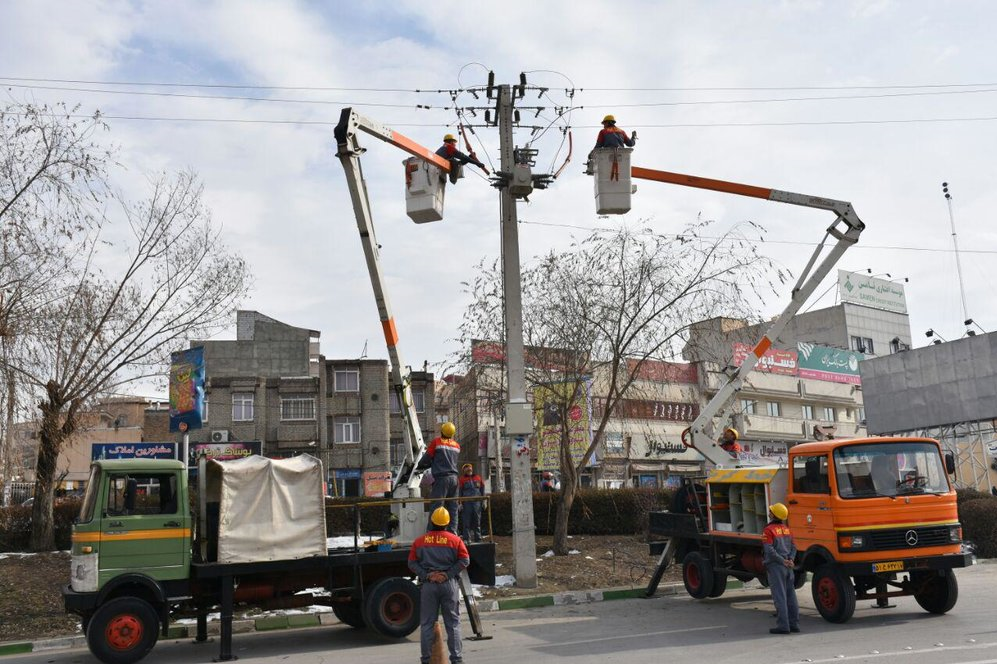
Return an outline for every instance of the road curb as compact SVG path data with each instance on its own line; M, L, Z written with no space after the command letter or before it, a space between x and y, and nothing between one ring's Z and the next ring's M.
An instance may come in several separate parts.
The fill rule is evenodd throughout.
M622 587L597 590L577 591L497 599L478 599L477 604L479 612L486 613L498 611L557 606L578 605L597 602L640 598L644 597L645 588ZM327 625L339 622L331 613L315 614L295 614L284 616L272 616L233 621L233 633L260 632ZM11 655L86 647L86 638L82 634L31 641L6 643L0 644L0 657ZM195 637L196 625L175 624L170 626L168 634L163 640L179 640ZM677 595L683 588L682 583L661 584L655 596ZM207 625L208 634L212 636L219 635L220 621L210 621ZM732 589L744 587L741 582L730 578L727 588Z

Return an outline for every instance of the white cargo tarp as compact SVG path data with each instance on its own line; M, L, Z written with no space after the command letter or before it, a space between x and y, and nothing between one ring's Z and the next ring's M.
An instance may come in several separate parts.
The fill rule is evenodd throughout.
M255 455L242 459L221 462L208 461L208 501L219 501L218 563L230 563L296 559L326 555L326 529L321 462L312 456L304 455L282 460L269 459Z

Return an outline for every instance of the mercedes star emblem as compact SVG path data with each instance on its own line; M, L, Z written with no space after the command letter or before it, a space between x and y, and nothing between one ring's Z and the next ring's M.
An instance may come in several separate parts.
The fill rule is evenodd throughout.
M918 542L918 533L914 530L908 530L905 534L905 540L908 546L915 546Z

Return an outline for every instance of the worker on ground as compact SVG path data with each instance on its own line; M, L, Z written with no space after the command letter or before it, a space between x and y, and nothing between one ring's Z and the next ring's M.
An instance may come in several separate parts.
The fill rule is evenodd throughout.
M616 127L616 121L614 115L606 115L602 121L603 128L598 134L595 148L611 148L634 147L637 136L636 131L633 131L629 137L623 129Z
M770 522L762 532L763 554L763 561L776 610L777 626L768 630L774 634L786 634L800 632L799 621L799 610L795 587L795 559L797 551L790 529L785 523L789 513L788 509L783 503L775 503L769 507Z
M472 151L470 155L465 154L459 151L457 147L457 138L452 134L446 134L443 140L443 144L436 152L437 155L446 159L450 162L451 166L449 177L451 183L455 185L457 180L461 175L462 165L469 163L473 164L480 168L488 175L488 170L483 163L478 160Z
M739 434L736 429L728 427L723 432L719 441L720 447L729 453L732 457L737 458L738 454L743 450L738 442L739 438Z
M450 422L444 422L440 429L441 436L434 439L429 445L424 455L419 462L416 468L422 470L429 468L433 479L431 498L440 499L431 504L431 512L440 507L445 507L450 514L450 531L456 533L457 517L457 502L441 500L445 498L456 498L458 494L458 460L461 448L458 442L454 440L455 426Z
M468 550L459 537L446 530L451 521L450 513L440 506L431 513L431 530L414 541L408 559L408 567L420 580L421 660L422 664L429 664L434 637L434 626L441 609L446 632L451 664L462 664L462 646L460 630L460 592L457 578L470 562Z
M467 542L481 542L481 516L483 504L481 500L468 500L461 502L462 510L460 524L463 539ZM484 496L484 483L481 477L475 473L472 464L467 463L462 466L463 473L459 481L459 497L465 498Z

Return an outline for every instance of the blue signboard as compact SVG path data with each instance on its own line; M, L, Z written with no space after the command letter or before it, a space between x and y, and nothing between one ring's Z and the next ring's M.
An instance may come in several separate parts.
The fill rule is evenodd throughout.
M169 432L183 432L201 428L205 393L205 367L202 347L196 347L188 350L172 353L169 381Z
M142 442L140 443L93 443L91 450L91 460L140 458L145 459L176 459L176 442Z

